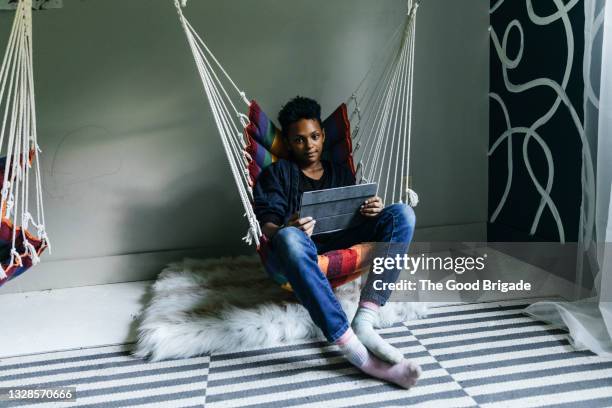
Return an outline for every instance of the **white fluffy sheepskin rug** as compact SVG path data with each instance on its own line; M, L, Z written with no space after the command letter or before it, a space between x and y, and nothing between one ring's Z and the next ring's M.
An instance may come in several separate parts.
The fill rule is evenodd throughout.
M266 347L303 340L316 339L324 340L323 335L310 318L305 308L298 303L290 292L283 290L267 276L257 256L240 256L242 257L205 260L187 259L167 266L152 286L152 298L139 318L138 339L134 355L154 361L172 358L184 358L210 353L237 351ZM390 302L381 309L378 327L387 327L396 323L424 316L428 311L425 303ZM356 281L336 289L336 295L350 320L354 316L359 298L359 286Z

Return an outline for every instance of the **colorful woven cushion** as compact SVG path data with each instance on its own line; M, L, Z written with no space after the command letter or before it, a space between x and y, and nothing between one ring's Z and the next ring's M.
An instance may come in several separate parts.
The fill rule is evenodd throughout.
M14 259L13 263L11 264L10 254L12 246L13 226L9 219L2 219L0 229L0 262L6 276L5 278L0 278L0 287L6 282L20 275L29 269L32 265L32 259L29 253L26 253L24 245L23 235L20 227L17 227L15 233L15 247L20 256L18 259ZM35 249L37 255L41 255L46 247L43 242L25 231L28 241Z
M369 271L374 254L372 244L361 243L346 249L342 249L328 252L318 256L318 264L320 269L326 276L333 288L337 287L354 280Z
M330 251L318 256L318 263L319 267L330 283L332 289L352 281L358 278L369 271L373 256L373 248L372 244L358 244L346 249ZM292 291L292 288L283 272L283 267L281 262L270 249L269 243L265 237L262 237L261 243L258 252L265 268L270 277L284 289Z
M245 128L245 134L249 142L246 150L248 154L250 181L253 186L262 169L276 161L280 158L287 159L289 155L281 134L280 130L261 109L256 102L252 101L249 110L249 123ZM318 256L318 263L321 270L327 277L332 287L336 287L356 279L368 270L370 262L370 245L360 244L350 248L332 251ZM346 105L342 104L322 123L326 136L322 155L324 159L346 166L354 175L355 171L352 154L351 134ZM267 272L283 289L292 290L283 272L282 265L274 256L265 237L262 237L258 251Z
M0 263L6 277L0 279L0 286L23 273L32 266L32 259L30 254L26 252L24 245L24 233L29 243L34 247L35 252L40 256L46 247L41 240L30 234L27 230L22 232L21 227L14 227L11 221L5 217L6 203L2 202L1 207L0 240ZM0 191L3 185L6 157L0 158ZM20 255L20 257L13 260L11 265L11 250L13 243L13 230L15 233L15 248ZM32 159L32 155L30 155L30 160Z
M247 151L249 162L249 171L251 184L253 186L261 170L281 158L286 159L290 156L281 135L280 130L261 109L256 101L252 101L249 108L249 123L245 128L245 135L248 141ZM322 156L327 160L346 166L354 173L355 171L352 156L352 150L351 137L346 105L342 104L323 122L326 138Z

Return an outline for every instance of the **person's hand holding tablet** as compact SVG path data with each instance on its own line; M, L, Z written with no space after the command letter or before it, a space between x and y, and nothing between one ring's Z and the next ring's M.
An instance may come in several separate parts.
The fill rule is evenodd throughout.
M375 217L379 215L382 211L384 209L384 205L382 200L379 196L375 196L366 200L362 206L361 204L360 211L361 214L367 217Z
M316 222L312 217L308 217L298 218L299 216L296 211L290 218L285 226L292 226L297 228L303 231L310 237L313 233Z

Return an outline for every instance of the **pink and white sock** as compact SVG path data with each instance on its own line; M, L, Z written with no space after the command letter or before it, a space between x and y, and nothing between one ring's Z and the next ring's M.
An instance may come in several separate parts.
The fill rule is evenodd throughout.
M421 369L419 365L404 359L398 363L394 364L390 364L369 353L367 349L355 334L350 327L336 342L345 357L350 362L364 372L372 376L398 385L407 389L415 385L421 374Z
M365 346L370 351L382 360L395 364L401 362L404 358L403 353L399 350L391 345L380 336L374 329L374 325L378 318L379 305L375 303L367 301L361 301L351 325L352 328L359 339Z

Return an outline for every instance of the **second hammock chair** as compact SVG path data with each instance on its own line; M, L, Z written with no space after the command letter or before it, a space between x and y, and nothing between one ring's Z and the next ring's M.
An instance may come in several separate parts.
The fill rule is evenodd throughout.
M40 150L37 140L36 118L33 73L32 38L32 0L19 0L17 4L11 32L0 70L0 111L2 115L0 119L0 150L4 156L0 160L0 219L0 286L18 276L37 263L42 252L50 245L45 228L44 211L42 197L42 182L38 157ZM30 171L34 172L34 186L30 185ZM35 203L30 200L30 190L32 186L34 195ZM36 233L30 231L30 227L36 228Z
M378 182L379 194L385 203L406 202L415 207L419 197L409 187L409 173L415 26L418 1L408 0L408 9L405 20L392 36L384 50L389 51L379 64L374 64L348 100L340 105L323 123L326 134L323 157L349 168L360 182ZM173 0L203 85L245 212L249 225L249 230L243 239L248 243L255 243L267 271L284 289L292 290L279 265L269 254L267 240L262 233L252 206L252 189L261 170L277 160L288 156L279 130L254 100L249 100L244 92L240 90L183 14L179 0ZM318 264L332 286L336 287L358 278L369 266L372 247L367 244L359 244L350 248L332 251L318 256ZM246 104L248 110L246 114L236 107L242 103ZM234 88L229 93L226 87Z

